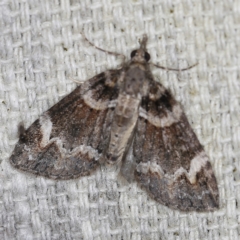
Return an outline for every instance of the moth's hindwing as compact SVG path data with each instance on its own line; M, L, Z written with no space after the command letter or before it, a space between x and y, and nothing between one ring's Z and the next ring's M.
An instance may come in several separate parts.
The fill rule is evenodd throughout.
M80 176L88 175L91 171L95 170L99 164L99 159L108 142L110 128L113 116L115 106L114 102L118 95L118 89L116 85L118 74L118 70L102 73L87 81L47 111L24 132L20 133L20 139L16 146L10 159L11 164L15 167L35 174L55 179L69 179L76 178Z
M195 210L196 211L203 211L217 209L219 204L217 183L208 157L189 124L187 119L180 105L162 85L155 83L154 89L159 89L159 94L151 94L143 100L140 110L136 133L133 146L133 154L137 164L135 172L135 177L142 187L147 190L154 199L161 203L174 209L179 209L185 211Z

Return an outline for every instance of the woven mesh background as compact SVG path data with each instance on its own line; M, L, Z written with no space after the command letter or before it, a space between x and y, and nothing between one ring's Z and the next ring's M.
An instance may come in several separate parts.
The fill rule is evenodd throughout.
M240 8L240 2L223 0L213 1L175 0L150 1L144 0L64 0L60 1L54 0L1 0L0 5L0 164L0 239L88 239L157 239L239 239L240 229L240 122ZM154 76L173 92L184 107L191 124L210 157L219 185L221 205L220 210L210 213L185 213L171 210L150 199L147 194L134 183L127 185L118 182L115 172L102 168L90 176L70 181L54 181L17 171L10 166L8 159L17 141L17 126L22 121L27 128L42 113L76 87L75 79L79 81L84 80L110 68L115 68L121 64L121 59L97 50L88 44L79 33L83 28L87 37L96 45L105 49L122 53L128 57L130 52L138 46L138 40L145 32L149 37L148 47L152 62L171 67L180 68L199 63L193 69L182 72L164 71L153 67Z

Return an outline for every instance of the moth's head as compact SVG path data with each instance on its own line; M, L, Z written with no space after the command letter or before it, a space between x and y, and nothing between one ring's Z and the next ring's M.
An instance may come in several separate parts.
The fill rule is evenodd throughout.
M140 42L140 48L135 50L131 52L131 61L134 62L145 63L149 61L150 59L150 55L147 51L146 47L147 41L147 36L148 35L144 34L142 40Z

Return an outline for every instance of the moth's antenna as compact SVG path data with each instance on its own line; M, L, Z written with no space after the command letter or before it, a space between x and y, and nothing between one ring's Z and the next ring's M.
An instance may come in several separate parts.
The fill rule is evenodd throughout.
M151 64L158 68L165 70L174 71L185 71L190 69L196 66L197 65L199 64L197 63L194 64L194 65L184 68L178 69L165 67L152 63Z
M158 68L165 70L174 71L183 71L188 70L196 66L198 63L195 64L191 66L185 68L179 69L165 67L152 63L151 64ZM146 34L144 34L142 40L139 41L140 45L140 49L144 50L146 53L147 49L147 42L148 38Z
M111 55L120 56L123 58L123 63L125 60L125 56L122 54L115 52L108 51L99 47L98 47L91 42L85 35L83 32L80 32L86 41L93 47L101 51Z

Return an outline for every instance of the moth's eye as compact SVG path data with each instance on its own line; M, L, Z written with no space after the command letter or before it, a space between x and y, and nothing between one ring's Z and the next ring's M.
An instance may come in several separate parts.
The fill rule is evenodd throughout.
M150 60L150 54L147 52L146 51L144 57L147 62Z
M135 50L131 52L131 58L132 58L136 55L137 51L138 50Z

